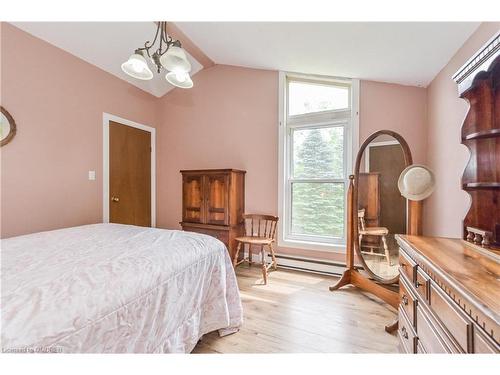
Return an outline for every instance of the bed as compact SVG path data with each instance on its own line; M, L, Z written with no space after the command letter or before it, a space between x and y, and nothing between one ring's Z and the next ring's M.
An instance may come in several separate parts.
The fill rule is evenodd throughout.
M185 353L191 351L204 333L219 330L220 336L236 332L242 323L242 307L234 271L224 244L215 238L196 233L114 224L95 224L32 234L1 240L1 288L2 352L122 353Z

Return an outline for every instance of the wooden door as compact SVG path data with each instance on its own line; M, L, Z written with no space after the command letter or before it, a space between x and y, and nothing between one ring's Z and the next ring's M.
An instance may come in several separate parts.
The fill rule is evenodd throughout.
M146 131L114 122L109 122L109 208L110 222L143 226L151 226L151 133Z
M358 192L358 210L365 209L365 214L364 219L367 227L378 227L380 219L380 177L379 173L359 173ZM355 217L357 220L357 213Z
M229 174L206 174L206 224L223 225L229 225L229 210L228 212L229 204Z
M183 176L183 222L198 223L204 223L205 214L204 203L204 176L201 174L195 174L191 175L187 174Z
M369 165L370 171L377 171L380 175L380 226L388 228L391 234L397 233L401 234L406 233L406 200L399 191L397 183L400 175L406 166L402 147L398 144L392 145L383 145L375 147L370 147Z

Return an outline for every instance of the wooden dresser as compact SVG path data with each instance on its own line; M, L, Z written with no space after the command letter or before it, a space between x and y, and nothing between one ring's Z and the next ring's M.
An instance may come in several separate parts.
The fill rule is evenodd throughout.
M404 235L396 235L400 249L399 267L400 275L399 338L402 351L408 353L500 353L500 265L497 255L489 254L484 249L476 249L466 244L464 240Z
M245 208L245 200L244 196L245 186L245 171L230 169L211 169L209 170L182 170L182 186L183 194L182 217L181 225L183 230L196 232L211 235L222 241L227 247L232 259L236 249L236 237L243 235L244 231L243 215Z

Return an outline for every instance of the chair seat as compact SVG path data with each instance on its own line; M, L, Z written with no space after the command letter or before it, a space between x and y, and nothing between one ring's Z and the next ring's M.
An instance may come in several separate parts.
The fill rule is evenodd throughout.
M368 227L364 229L366 230L359 230L359 234L364 235L387 235L389 232L387 228L383 227Z
M242 236L244 237L239 237L235 238L236 241L249 244L260 245L268 245L275 241L274 240L269 238L264 237L250 236Z

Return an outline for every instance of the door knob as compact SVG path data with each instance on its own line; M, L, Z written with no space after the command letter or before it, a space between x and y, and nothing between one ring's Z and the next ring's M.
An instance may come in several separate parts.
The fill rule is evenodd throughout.
M117 197L113 197L115 196L111 197L111 201L115 202L119 202L119 198Z

